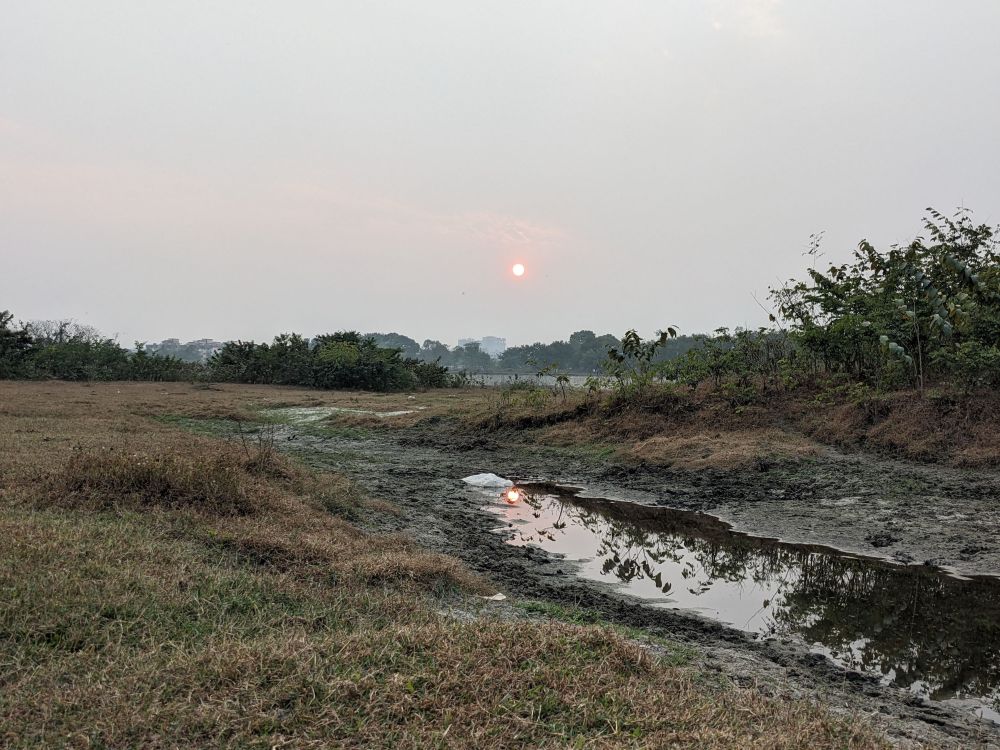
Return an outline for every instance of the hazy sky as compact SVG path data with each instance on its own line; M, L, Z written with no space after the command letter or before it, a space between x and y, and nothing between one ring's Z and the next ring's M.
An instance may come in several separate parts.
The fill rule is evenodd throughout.
M925 206L974 208L979 221L1000 222L1000 3L995 0L761 0L336 2L0 0L0 305L24 319L72 317L118 335L123 344L167 337L268 338L281 331L396 330L419 339L500 334L513 343L563 338L576 329L649 332L671 323L688 332L762 323L767 287L800 271L810 233L824 229L827 258L842 261L863 236L878 244L912 239ZM516 260L528 267L520 281L509 273Z

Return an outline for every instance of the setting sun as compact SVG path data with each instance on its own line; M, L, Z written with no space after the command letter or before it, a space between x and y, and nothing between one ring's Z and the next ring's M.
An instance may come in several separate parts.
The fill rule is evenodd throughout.
M515 276L520 277L524 275L525 271L525 266L520 263L515 263L512 268L512 272Z

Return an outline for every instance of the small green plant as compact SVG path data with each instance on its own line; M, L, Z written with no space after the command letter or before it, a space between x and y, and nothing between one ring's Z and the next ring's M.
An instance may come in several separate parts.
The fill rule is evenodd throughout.
M552 376L555 382L553 386L553 395L561 395L563 403L567 397L567 392L570 385L570 379L568 373L562 371L557 363L553 363L542 368L537 372L537 377L542 378L548 376Z
M650 385L658 376L659 369L654 361L658 351L672 338L678 336L675 327L669 326L665 329L657 332L656 337L645 342L634 329L627 330L619 347L609 347L604 369L613 380L617 397L638 397L644 394Z

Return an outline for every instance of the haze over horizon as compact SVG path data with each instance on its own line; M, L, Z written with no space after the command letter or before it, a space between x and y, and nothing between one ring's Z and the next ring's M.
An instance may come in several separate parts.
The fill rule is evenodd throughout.
M1000 222L999 58L993 36L1000 25L1000 3L905 0L794 3L769 0L607 3L587 2L426 3L90 2L4 2L0 41L0 305L23 319L76 318L122 340L267 339L280 332L397 331L418 340L500 335L512 345L563 338L580 329L618 333L635 326L646 335L670 323L686 333L764 324L767 287L803 273L810 234L824 230L825 261L844 261L863 236L880 247L914 238L926 205L947 213L964 204L984 223ZM520 280L510 273L516 261L528 269Z

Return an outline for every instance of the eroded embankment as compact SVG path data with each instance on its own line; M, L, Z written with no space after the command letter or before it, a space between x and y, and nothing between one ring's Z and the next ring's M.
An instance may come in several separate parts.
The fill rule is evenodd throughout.
M954 467L991 469L1000 467L1000 396L993 392L965 393L950 390L902 391L880 394L857 385L759 393L730 393L725 389L703 388L696 391L666 387L650 388L644 395L621 398L614 396L539 399L516 393L506 400L497 397L466 421L473 427L488 430L545 428L545 440L554 443L618 442L636 459L686 468L744 468L772 456L798 459L815 454L817 446L829 446L903 460Z

